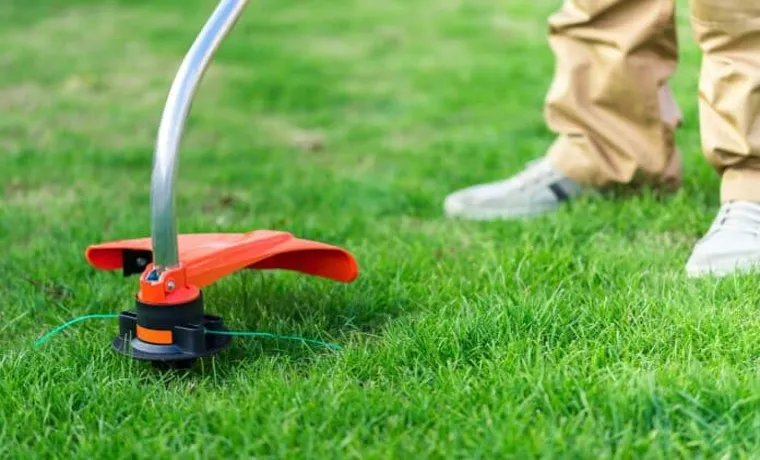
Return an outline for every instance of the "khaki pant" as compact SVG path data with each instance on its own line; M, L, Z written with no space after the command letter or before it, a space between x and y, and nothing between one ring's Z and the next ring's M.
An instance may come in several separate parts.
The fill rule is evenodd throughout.
M667 83L677 66L678 52L673 0L565 0L563 7L550 18L550 43L556 57L556 74L548 94L545 113L548 126L559 135L549 151L549 157L556 166L578 182L599 188L648 185L677 189L682 177L681 155L674 143L674 134L683 119ZM722 176L721 201L746 200L760 202L760 0L690 0L691 24L703 54L698 96L702 147L709 163Z

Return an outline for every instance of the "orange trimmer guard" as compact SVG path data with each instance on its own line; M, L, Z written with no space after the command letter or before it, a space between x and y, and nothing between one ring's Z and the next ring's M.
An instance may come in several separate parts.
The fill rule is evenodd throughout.
M135 299L136 311L123 311L119 316L119 335L113 340L113 347L120 353L156 363L170 363L175 367L189 366L195 359L216 353L230 344L231 337L223 334L226 328L221 317L205 314L202 289L222 278L243 269L280 269L294 271L348 283L358 276L358 268L354 257L346 250L318 242L296 238L289 233L263 230L242 234L195 234L179 235L177 243L180 266L166 268L160 272L155 270L151 238L118 241L91 246L86 249L86 258L93 267L103 270L123 269L123 275L141 274L140 289Z
M358 276L358 266L352 254L341 248L314 241L295 238L291 233L265 230L260 230L241 234L210 233L178 235L179 258L186 275L186 283L200 289L242 269L274 270L279 269L299 272L345 283L351 282ZM93 267L103 270L115 270L122 269L125 276L142 273L152 263L152 243L150 238L143 238L105 243L88 247L85 254L88 261Z

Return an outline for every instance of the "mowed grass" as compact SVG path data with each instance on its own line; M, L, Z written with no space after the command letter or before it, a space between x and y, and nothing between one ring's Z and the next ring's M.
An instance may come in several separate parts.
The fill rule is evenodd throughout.
M183 142L178 199L181 232L241 232L266 227L342 246L354 252L362 269L358 280L349 286L287 272L235 274L206 290L207 311L223 315L231 328L320 338L343 346L340 353L283 341L244 338L188 373L166 374L111 352L110 343L118 328L114 320L83 322L35 350L33 340L68 319L90 313L114 313L131 308L137 280L91 269L82 256L88 244L149 235L149 182L154 136L169 84L187 48L216 2L209 0L49 0L4 0L0 6L0 286L0 458L378 458L633 457L748 457L760 449L759 286L755 277L688 281L682 269L694 242L706 230L718 206L718 180L700 156L696 99L699 58L683 7L680 11L682 63L673 85L687 120L678 138L686 157L686 184L676 196L586 200L533 222L456 223L442 217L441 201L452 189L509 175L543 152L553 138L543 124L541 106L554 68L546 40L546 19L559 1L411 0L255 0L220 51L200 89Z

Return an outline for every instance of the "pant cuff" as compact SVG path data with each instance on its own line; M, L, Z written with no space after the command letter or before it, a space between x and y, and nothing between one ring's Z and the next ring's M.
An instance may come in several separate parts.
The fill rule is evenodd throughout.
M559 136L548 150L547 157L548 161L557 169L574 182L585 187L598 188L603 185L599 179L601 175L597 165L589 161L584 151L582 146L576 145L569 139L564 136Z
M653 189L669 192L677 190L682 183L681 152L673 145L669 145L670 153L668 163L662 171L656 171L643 172L643 168L637 168L633 160L623 159L619 160L616 165L609 164L605 165L600 164L601 160L592 161L589 153L594 147L589 141L580 136L573 138L566 136L560 135L551 146L547 154L549 162L556 168L579 185L600 190L617 190L622 192L627 191L634 193L647 186Z

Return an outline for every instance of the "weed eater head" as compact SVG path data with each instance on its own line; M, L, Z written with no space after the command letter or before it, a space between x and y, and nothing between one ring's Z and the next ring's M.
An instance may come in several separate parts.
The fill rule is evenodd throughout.
M125 276L140 274L139 290L135 300L135 309L119 314L119 334L112 343L116 350L137 359L183 367L202 357L211 355L228 346L231 340L222 318L205 313L202 289L222 278L244 269L279 269L295 271L347 283L353 281L359 273L355 258L343 249L318 242L300 239L286 232L262 230L239 234L223 234L217 233L178 235L174 208L175 180L179 143L194 93L213 55L247 4L247 0L221 0L188 52L173 82L160 124L154 157L151 187L152 237L99 244L88 247L85 257L93 267L103 270L121 270Z
M122 312L119 316L119 335L114 339L113 346L119 352L144 360L170 362L191 362L195 359L212 354L226 347L231 341L229 336L206 334L207 330L216 331L224 329L222 318L204 314L203 296L200 290L186 284L185 277L182 269L161 273L149 266L141 278L140 284L141 288L135 301L136 307L135 311Z
M353 256L341 248L314 241L299 239L286 232L260 230L243 234L225 234L219 233L178 235L178 245L180 265L175 268L161 270L154 264L150 238L119 241L90 246L86 252L87 261L94 267L103 270L122 270L124 276L134 275L143 263L134 310L122 312L119 316L119 335L113 343L116 350L139 360L170 362L190 361L219 352L231 342L221 317L205 314L202 289L225 277L243 269L262 270L279 269L293 271L345 283L351 282L358 276L358 267Z

